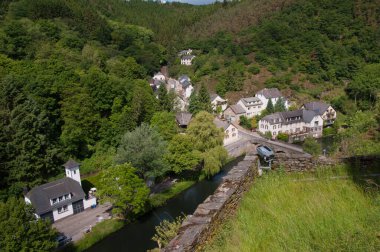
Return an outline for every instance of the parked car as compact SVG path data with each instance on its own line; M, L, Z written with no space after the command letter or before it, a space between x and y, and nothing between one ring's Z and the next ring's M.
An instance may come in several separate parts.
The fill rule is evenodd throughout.
M269 147L264 145L259 145L261 146L258 146L256 150L257 150L258 155L266 161L273 160L274 158L274 151L270 148Z
M58 243L58 247L62 247L71 242L72 240L72 238L70 237L68 237L62 234L60 234L56 239L56 240Z

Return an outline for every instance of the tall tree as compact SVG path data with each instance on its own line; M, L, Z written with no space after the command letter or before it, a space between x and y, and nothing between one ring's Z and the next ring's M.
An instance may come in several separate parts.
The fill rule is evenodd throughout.
M201 109L200 107L200 103L197 95L195 91L190 95L189 102L189 107L188 109L190 113L194 114L198 113Z
M164 155L166 152L166 143L156 130L144 123L133 131L127 133L122 137L115 160L119 164L130 163L137 168L139 174L145 178L161 176L167 171L167 165L164 160Z
M275 112L274 107L272 100L273 99L269 99L266 109L266 111L269 115L270 114Z
M205 86L206 85L202 85L199 91L198 97L198 101L200 105L200 110L206 111L210 113L212 112L212 108L211 103L210 96Z
M214 118L209 112L202 111L197 114L188 127L187 132L194 140L194 145L196 149L202 152L223 144L224 133L221 129L217 128L213 122Z
M164 111L162 112L158 112L154 114L151 120L151 126L154 127L163 138L164 140L169 141L178 131L178 127L175 120L175 116L174 113L166 112L168 111Z
M57 232L53 229L51 227L50 223L41 219L36 219L34 212L31 206L26 204L23 199L9 198L6 203L0 202L0 247L2 251L46 251L46 252L55 250L57 246L56 240Z
M283 98L281 96L277 101L274 107L274 112L281 112L286 111L285 102Z
M131 164L127 163L126 164L118 165L111 167L103 171L100 180L100 187L98 193L103 202L111 202L113 207L113 213L118 216L125 219L125 218L139 214L143 211L149 195L149 190L142 179L135 174L136 170Z
M158 102L161 110L168 111L170 111L169 112L173 110L173 101L171 101L171 97L169 95L165 86L165 84L161 84L158 90Z

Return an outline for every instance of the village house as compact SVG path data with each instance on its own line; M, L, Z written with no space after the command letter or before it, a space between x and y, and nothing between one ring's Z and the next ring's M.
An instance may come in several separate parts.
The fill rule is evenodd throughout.
M227 100L226 100L222 98L217 94L211 94L210 97L212 108L214 112L217 112L219 107L221 111L222 112L227 109L228 103L227 105Z
M265 88L257 92L255 96L261 100L263 104L262 106L264 110L266 108L269 101L270 99L272 102L274 106L276 103L280 98L283 99L285 106L286 109L290 108L289 107L289 103L287 100L281 93L277 88Z
M230 122L235 122L239 123L240 119L241 116L245 116L246 114L245 110L239 105L237 104L235 105L231 105L225 110L223 114L225 119Z
M309 110L298 110L292 111L280 112L265 116L259 122L258 131L264 134L270 132L273 138L276 138L279 133L284 133L289 135L289 142L299 141L303 141L307 136L318 138L322 136L323 122L322 117L313 111Z
M163 82L167 81L166 80L166 78L164 74L160 72L159 72L155 74L154 73L153 79L156 80Z
M188 66L192 65L192 60L196 57L193 55L183 55L181 58L181 65L186 65Z
M82 188L79 168L79 164L72 160L70 160L64 164L66 177L58 180L35 187L25 195L25 202L32 205L35 209L35 213L38 218L49 219L53 222L58 220L81 212L90 207L96 206L96 198L90 194L88 198Z
M228 121L223 121L216 117L214 120L214 124L219 128L223 129L224 133L223 145L225 146L232 143L237 141L239 138L238 130L236 126L231 123L227 122Z
M314 102L305 103L301 108L302 109L311 110L315 112L317 114L321 116L324 122L324 126L329 126L333 124L335 122L336 118L336 112L332 106L327 104L323 102L318 101L314 101Z
M177 113L176 114L176 119L177 125L181 128L187 128L192 118L192 114L188 112L179 112Z
M247 98L242 98L238 101L237 105L239 105L245 110L246 116L247 118L251 118L255 116L260 114L262 110L263 110L267 107L263 106L263 103L260 98L256 97L249 97Z
M191 79L187 75L183 75L179 77L178 80L181 85L182 90L183 94L182 94L185 99L188 99L192 93L194 89L191 83Z

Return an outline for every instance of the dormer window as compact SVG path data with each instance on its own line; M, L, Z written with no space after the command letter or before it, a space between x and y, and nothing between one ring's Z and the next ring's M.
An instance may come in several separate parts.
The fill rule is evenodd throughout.
M52 199L52 205L58 203L58 199L57 198L53 198L55 199Z

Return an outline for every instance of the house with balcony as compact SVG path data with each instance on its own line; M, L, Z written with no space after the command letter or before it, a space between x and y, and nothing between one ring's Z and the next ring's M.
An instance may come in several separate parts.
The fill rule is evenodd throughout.
M303 141L306 137L310 136L316 138L322 137L323 124L323 120L321 116L315 112L311 110L305 110L301 109L294 111L279 112L265 116L259 122L258 131L263 134L270 132L273 138L277 137L279 133L284 133L289 135L289 142L299 141Z
M312 102L306 103L300 108L302 109L315 111L314 112L317 114L321 116L324 122L324 126L328 126L332 125L335 121L337 116L336 112L332 106L323 102L319 101L316 101Z
M260 98L256 97L249 97L247 98L242 98L238 101L237 105L239 105L245 110L246 116L247 118L251 118L259 114L267 107L263 105L263 103Z
M73 160L70 160L64 164L66 177L61 179L38 186L35 187L24 195L25 202L32 205L35 210L35 214L38 218L49 219L52 223L58 220L81 212L97 204L95 196L90 195L87 197L81 185L81 181L79 168L79 164Z

